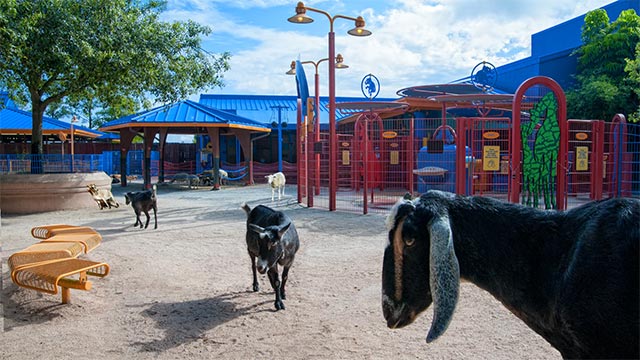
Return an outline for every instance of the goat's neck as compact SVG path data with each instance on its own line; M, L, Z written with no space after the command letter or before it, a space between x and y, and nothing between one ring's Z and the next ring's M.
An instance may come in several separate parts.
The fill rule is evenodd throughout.
M461 213L456 215L454 219L461 219L453 225L454 246L460 267L461 278L469 281L489 292L519 317L526 321L532 315L541 313L553 300L550 295L555 284L553 278L563 268L562 263L567 260L555 255L567 252L558 251L558 247L571 247L570 241L561 235L558 226L559 216L555 214L523 210L524 216L506 216L498 212L473 209L473 213Z

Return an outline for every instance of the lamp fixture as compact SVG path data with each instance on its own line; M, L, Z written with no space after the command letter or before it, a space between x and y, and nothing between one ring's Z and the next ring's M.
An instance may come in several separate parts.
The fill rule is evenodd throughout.
M290 66L290 70L289 70L285 73L288 75L296 75L296 62L294 61L292 61Z
M298 2L298 3L295 10L296 11L296 15L292 16L288 19L289 22L296 23L310 23L314 21L313 18L309 17L306 13L306 8L303 3L304 2Z
M341 54L337 54L336 59L336 65L335 63L336 69L344 69L349 67L348 65L344 64L344 60L342 55Z
M355 21L355 28L348 31L348 35L349 34L353 36L358 36L362 37L371 35L372 34L370 30L365 29L365 20L361 17L363 16L358 16Z
M350 67L344 63L344 59L342 55L338 53L335 59L335 65L336 69L345 69ZM292 61L290 65L290 69L285 73L288 75L296 75L296 62ZM320 63L329 59L327 57L316 62L312 61L304 61L300 63L305 64L312 64L316 67L316 71L317 73L317 68Z

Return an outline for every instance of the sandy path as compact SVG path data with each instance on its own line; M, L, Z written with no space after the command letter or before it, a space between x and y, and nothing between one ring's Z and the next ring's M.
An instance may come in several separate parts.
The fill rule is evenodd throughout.
M107 210L90 209L19 216L3 216L1 223L2 265L2 333L0 337L0 359L276 359L395 359L559 359L559 354L487 293L470 284L462 284L460 303L449 329L441 339L428 346L424 341L431 319L431 309L414 324L403 329L389 331L382 316L380 302L380 272L385 233L382 215L361 215L302 208L293 199L295 188L288 188L286 200L270 203L270 192L264 184L247 188L229 187L221 191L187 190L176 186L159 188L159 229L133 229L134 216L130 207ZM103 244L86 258L110 263L112 270L108 277L95 280L92 291L72 291L72 304L61 306L59 296L46 295L18 287L11 282L6 262L8 256L34 242L29 233L30 227L49 223L68 223L93 227L103 235ZM245 214L238 207L243 200L254 206L261 203L283 210L295 221L301 240L301 248L290 273L285 311L274 312L273 295L266 277L261 277L261 292L252 293L250 265L244 242ZM123 203L122 188L114 187L114 196Z

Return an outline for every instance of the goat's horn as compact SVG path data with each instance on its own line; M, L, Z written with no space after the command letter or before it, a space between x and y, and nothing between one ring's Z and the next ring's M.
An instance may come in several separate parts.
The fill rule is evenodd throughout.
M445 332L451 320L458 300L459 288L459 265L454 252L454 247L452 234L448 217L443 217L435 218L429 227L431 243L430 252L430 287L434 303L434 318L427 336L426 342L432 342Z

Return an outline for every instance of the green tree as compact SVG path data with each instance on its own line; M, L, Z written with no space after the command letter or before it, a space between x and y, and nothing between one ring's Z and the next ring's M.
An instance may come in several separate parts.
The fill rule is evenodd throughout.
M631 59L627 59L625 70L629 77L629 80L631 83L640 84L640 42L636 45L635 58ZM628 116L631 122L640 122L640 104L637 104L636 111ZM636 86L634 89L636 99L640 99L640 86Z
M633 119L633 113L637 111L639 105L638 88L640 88L640 78L632 76L633 65L628 64L638 63L637 45L640 41L640 18L633 9L623 11L616 21L609 23L609 18L605 10L599 9L587 13L585 17L585 23L582 28L582 36L583 46L577 50L578 58L578 64L576 77L577 83L576 87L567 92L568 114L569 118L596 119L609 120L617 113L624 113L628 118Z
M170 103L212 86L222 86L222 73L228 69L229 53L212 55L201 48L201 37L210 34L210 29L192 21L176 22L160 22L159 15L165 8L165 1L143 0L0 0L0 85L7 88L12 97L31 105L33 117L31 150L33 154L42 154L42 118L47 108L65 105L71 110L87 106L93 111L100 109L113 116L120 115L149 101L153 102Z

